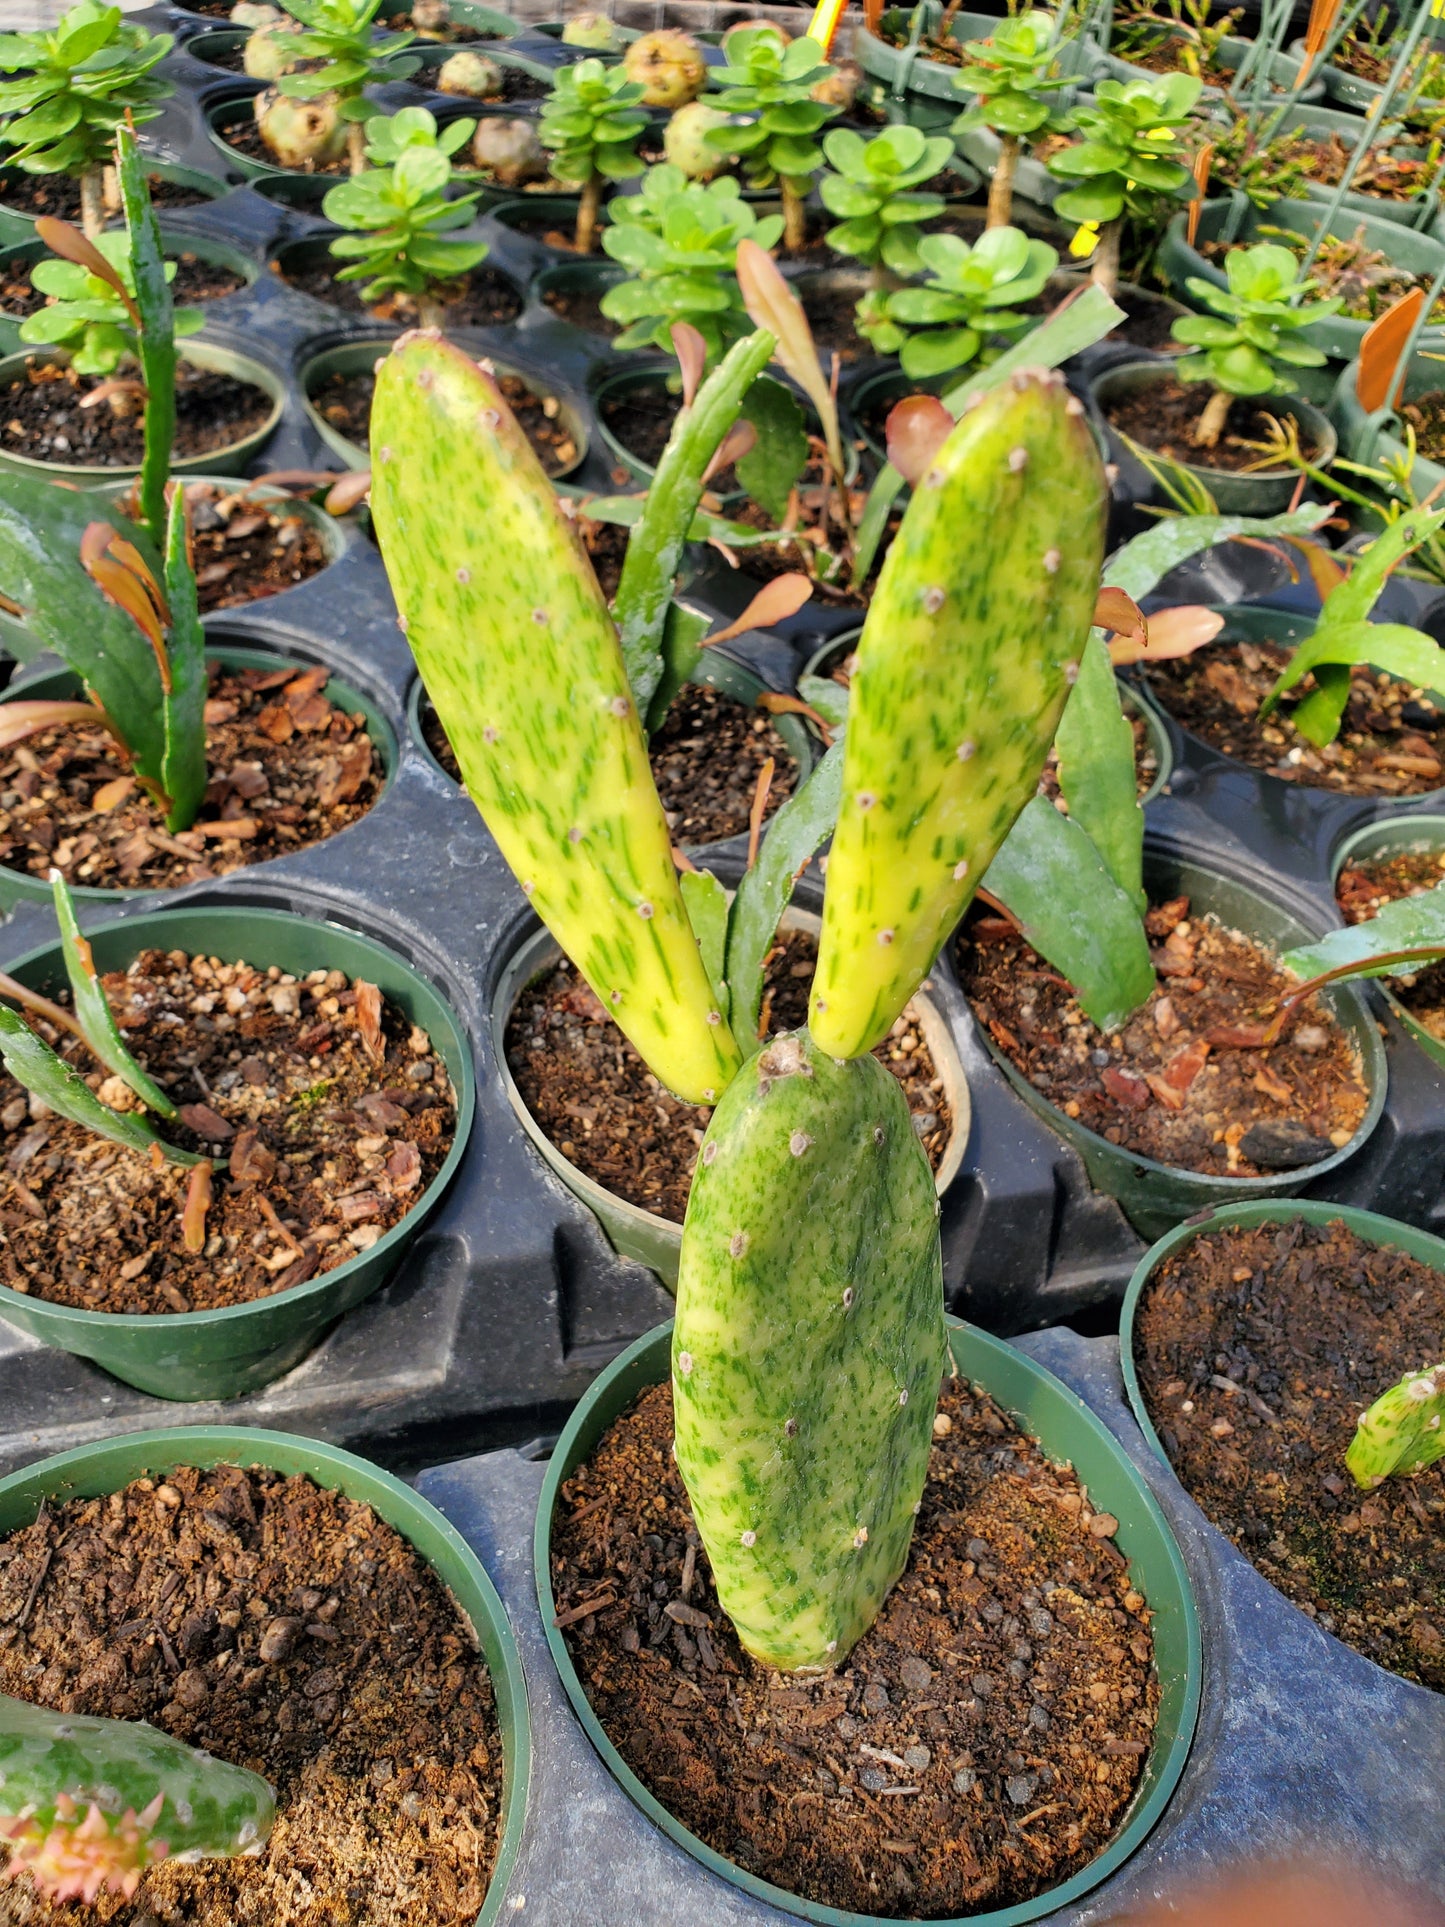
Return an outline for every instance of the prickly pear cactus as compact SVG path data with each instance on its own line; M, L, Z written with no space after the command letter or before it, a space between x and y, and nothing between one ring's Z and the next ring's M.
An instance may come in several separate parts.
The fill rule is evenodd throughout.
M589 561L492 376L436 334L404 335L379 369L371 419L372 511L403 627L474 801L532 904L659 1079L688 1102L715 1102L741 1058L716 1002L683 904L664 818L616 632Z
M740 1072L713 1115L693 1182L684 1227L672 1358L677 1460L724 1607L745 1647L764 1663L785 1670L823 1670L839 1663L873 1621L905 1562L926 1473L937 1395L946 1357L936 1195L898 1083L873 1057L836 1062L802 1030L778 1037Z
M90 1905L105 1887L129 1899L146 1869L171 1855L197 1859L260 1852L275 1819L272 1791L260 1776L191 1748L146 1724L59 1713L0 1695L0 1847L9 1848L8 1876L28 1873L39 1891L57 1901L80 1899Z
M858 649L851 689L842 804L829 860L822 935L808 1023L821 1048L838 1056L858 1056L880 1042L932 964L1038 781L1089 630L1099 579L1108 497L1103 469L1082 411L1057 374L1025 370L978 400L953 429L914 493L883 567Z
M1417 1472L1445 1455L1445 1363L1423 1371L1407 1373L1397 1385L1387 1390L1361 1417L1346 1455L1347 1466L1359 1487L1369 1490L1391 1475Z

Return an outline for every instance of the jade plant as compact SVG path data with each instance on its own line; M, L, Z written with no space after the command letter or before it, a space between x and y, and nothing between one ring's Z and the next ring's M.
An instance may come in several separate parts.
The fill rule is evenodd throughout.
M149 1725L52 1710L0 1694L0 1844L11 1856L0 1877L27 1876L40 1895L57 1904L78 1900L90 1908L106 1891L131 1900L145 1871L170 1857L190 1860L260 1854L269 1836L275 1812L271 1789L260 1776L181 1743Z
M731 31L726 45L727 65L710 71L716 106L741 120L710 132L707 137L720 150L741 155L749 187L758 190L778 185L784 213L784 246L789 253L801 250L806 244L805 200L825 158L815 136L839 110L814 97L814 90L831 72L820 43L807 36L784 46L775 32L765 26Z
M990 183L987 223L990 228L1009 224L1012 212L1013 186L1021 149L1049 132L1062 132L1070 122L1050 97L1069 84L1057 69L1055 23L1052 15L1034 10L1001 22L986 39L965 42L963 64L953 78L954 88L975 98L953 124L954 136L982 126L999 137L999 153Z
M602 296L601 309L612 320L627 324L615 343L621 349L651 345L670 349L672 326L683 321L701 333L712 361L747 331L747 315L736 277L737 246L748 238L764 249L774 246L783 228L780 215L758 215L732 177L706 183L688 180L680 170L665 163L648 168L640 192L614 200L602 241L605 252L629 271L628 278Z
M348 231L330 242L332 256L351 263L338 272L337 281L364 281L363 297L369 304L399 297L412 307L423 326L441 326L445 318L445 289L487 258L487 243L446 238L449 230L468 224L479 197L476 193L449 198L452 173L451 155L468 140L475 124L469 119L455 120L440 131L427 109L412 107L368 125L367 156L375 161L392 157L330 188L322 205L327 218Z
M863 635L842 751L840 795L810 1027L764 1042L748 1023L717 886L679 884L642 730L671 583L658 534L630 543L614 620L536 460L490 376L441 339L402 340L377 373L373 515L405 630L477 805L532 904L663 1085L687 1100L713 1104L684 1225L673 1355L676 1455L725 1611L757 1659L782 1671L824 1671L843 1662L902 1571L922 1494L945 1347L936 1194L899 1086L869 1053L915 992L1040 773L1090 623L1103 548L1108 486L1081 410L1055 374L1023 373L983 397L936 452L887 556ZM697 434L685 490L653 484L674 560L695 513L706 465L778 340L766 327L736 346L692 402L683 431ZM441 519L460 494L488 505L486 514Z
M280 52L306 70L279 75L275 95L259 97L255 115L263 139L283 166L316 165L333 158L344 146L352 173L360 173L365 165L364 121L382 110L366 94L367 87L410 78L421 63L404 52L414 40L410 33L377 33L375 24L383 0L286 0L286 8L303 30L278 36Z
M857 306L857 327L881 353L898 353L904 372L916 380L946 373L983 355L985 360L1030 328L1034 320L1025 307L1042 293L1059 262L1054 248L1011 227L988 228L972 246L956 235L924 235L917 244L921 282L889 292L870 292Z
M539 137L543 146L553 151L553 173L558 180L581 186L574 242L579 253L592 251L604 183L628 179L643 173L644 163L635 149L648 120L641 84L629 80L624 69L607 66L597 59L586 59L558 69L540 120Z
M1098 240L1092 254L1092 277L1111 295L1117 286L1125 217L1157 221L1163 207L1192 191L1192 176L1180 157L1180 133L1187 125L1202 88L1199 78L1183 73L1160 77L1098 81L1091 101L1081 103L1073 112L1073 123L1082 138L1048 156L1048 172L1067 185L1054 201L1055 210L1063 219L1080 222Z
M125 20L119 7L81 0L49 31L0 35L0 71L17 76L0 84L0 145L12 150L6 161L30 174L68 176L79 181L82 225L88 236L98 235L119 204L118 191L106 178L118 129L152 120L160 111L158 103L175 92L172 84L153 73L174 43L171 34L156 34Z
M18 332L22 343L64 347L77 374L112 376L124 361L138 362L142 329L129 236L124 230L111 230L97 236L92 246L110 272L104 275L81 259L70 258L63 250L81 251L75 244L76 230L43 216L36 222L38 236L54 249L52 257L37 262L31 273L32 287L49 297L48 304L26 318ZM204 326L205 316L197 309L174 310L173 327L177 336L191 335ZM141 388L141 383L112 385L112 402L129 403L122 389ZM163 272L168 283L174 280L178 264L166 260Z
M1293 385L1287 369L1323 366L1328 357L1299 336L1299 331L1341 309L1340 298L1309 300L1317 284L1302 278L1298 261L1289 249L1265 242L1229 251L1225 259L1227 289L1192 276L1187 283L1189 294L1214 312L1182 316L1173 323L1172 337L1191 351L1175 361L1175 373L1182 382L1208 382L1213 391L1192 432L1195 445L1208 449L1218 444L1234 399L1290 393Z
M823 237L835 251L854 257L869 267L874 288L882 288L887 272L905 278L920 273L919 243L923 224L940 216L946 204L938 194L917 193L950 164L954 149L947 136L926 136L911 125L894 125L866 140L848 128L831 129L822 144L828 165L818 184L824 207L839 220Z

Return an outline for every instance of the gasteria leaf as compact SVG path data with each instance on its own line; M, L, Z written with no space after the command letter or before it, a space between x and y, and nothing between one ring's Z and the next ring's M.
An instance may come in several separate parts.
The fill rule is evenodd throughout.
M1445 882L1419 894L1399 898L1385 905L1374 918L1332 932L1315 943L1286 952L1284 966L1305 982L1344 965L1359 964L1358 975L1384 977L1403 975L1422 967L1419 959L1373 965L1372 961L1398 952L1445 944Z
M1133 730L1121 707L1118 687L1109 655L1096 633L1086 643L1080 659L1080 674L1068 698L1055 739L1060 786L1073 821L1086 833L1113 879L1142 917L1147 902L1142 880L1143 812L1138 803Z
M94 962L91 946L79 928L70 894L60 870L52 869L50 877L57 920L60 928L62 952L71 988L75 1015L87 1044L105 1067L123 1079L147 1107L169 1120L177 1115L175 1106L129 1052L110 1008Z
M101 1103L77 1073L48 1046L10 1006L0 1003L0 1056L9 1075L54 1110L92 1132L128 1148L148 1152L154 1145L170 1161L187 1167L199 1161L194 1155L167 1144L136 1114L115 1112Z

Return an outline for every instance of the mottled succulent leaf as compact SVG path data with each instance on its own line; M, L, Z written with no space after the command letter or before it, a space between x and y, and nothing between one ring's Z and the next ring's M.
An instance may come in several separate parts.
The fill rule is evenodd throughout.
M122 1079L149 1109L168 1119L175 1117L177 1108L130 1053L119 1030L100 981L89 942L80 930L70 893L60 870L52 870L50 877L65 966L71 988L74 1013L84 1039L100 1062Z
M1137 798L1133 729L1121 706L1118 685L1106 646L1096 632L1087 640L1080 661L1080 674L1068 698L1056 735L1059 783L1073 821L1086 833L1116 883L1142 915L1147 903L1142 880L1144 815Z
M1107 586L1119 587L1137 601L1148 595L1171 570L1194 555L1240 536L1262 539L1304 536L1313 533L1332 512L1329 504L1311 504L1299 510L1267 518L1227 515L1170 515L1123 545L1108 562L1102 578Z
M808 454L806 423L802 408L790 390L770 377L759 377L743 401L743 413L757 434L752 449L737 462L736 472L741 485L775 523L783 521L790 494L804 472Z
M191 558L185 489L177 484L172 489L165 532L164 587L171 618L168 641L170 689L163 694L165 747L162 776L168 802L167 827L172 832L191 828L207 790L208 774L204 712L208 683L205 658L205 637L198 604L198 589Z
M727 931L729 907L726 889L715 875L705 870L694 869L681 873L680 885L689 918L719 1008L726 1016L729 1008L728 989L725 978Z
M1403 951L1445 943L1445 882L1425 892L1396 899L1384 906L1374 918L1335 930L1313 944L1297 947L1283 955L1284 966L1305 982L1345 965L1359 965L1357 975L1385 977L1404 974L1421 967L1419 962L1402 961L1371 967L1371 960Z
M1384 1392L1361 1416L1346 1454L1346 1464L1358 1487L1369 1491L1391 1476L1416 1473L1445 1456L1445 1364L1415 1372L1407 1372L1397 1385Z

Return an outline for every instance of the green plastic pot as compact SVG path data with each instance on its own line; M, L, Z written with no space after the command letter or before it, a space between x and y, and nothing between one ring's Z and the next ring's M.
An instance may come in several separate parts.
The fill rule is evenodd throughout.
M394 775L398 759L396 738L387 719L372 699L335 677L327 685L328 699L348 713L362 712L368 733L383 762L383 789ZM83 693L80 678L66 667L15 678L7 687L0 703L20 698L74 701ZM7 916L22 901L50 904L53 895L46 880L0 863L0 916ZM235 646L228 643L207 649L207 660L231 669L270 669L284 665L289 659L279 651ZM70 890L77 903L104 904L146 896L158 897L164 893L151 888L109 889L76 884ZM12 653L28 639L28 632L11 630L5 636ZM248 874L264 872L265 865L257 865Z
M222 241L176 229L163 222L161 226L161 238L168 256L191 254L204 263L227 269L240 277L246 288L255 283L258 270L254 260L239 250ZM0 249L0 270L30 267L39 261L50 257L50 250L32 233L29 238ZM0 310L0 355L38 352L35 347L27 347L20 339L21 319ZM205 304L204 313L211 304Z
M969 106L970 97L959 93L953 81L960 68L929 57L921 42L897 47L865 27L857 28L852 53L871 79L899 101L907 101L907 118L916 125L935 132ZM936 30L942 19L942 8L928 0L920 0L916 8L891 8L882 15L879 25L890 33L908 37L916 25L922 33ZM1092 41L1077 37L1064 42L1059 51L1059 71L1082 82L1092 78L1102 55ZM999 16L960 11L951 22L952 35L959 41L989 38L1002 22Z
M557 263L544 269L535 276L528 289L528 306L539 318L555 322L561 319L546 303L545 296L550 290L561 293L592 292L600 296L626 278L627 270L619 264L605 259L579 259ZM615 326L620 333L623 324L619 323Z
M1292 467L1256 473L1241 473L1158 455L1165 467L1180 469L1209 491L1221 513L1267 516L1287 510L1300 479ZM1154 357L1118 362L1094 376L1091 386L1094 399L1107 422L1107 404L1125 399L1145 388L1175 381L1175 370L1168 359ZM1337 453L1337 436L1328 416L1300 394L1257 397L1260 407L1298 423L1302 440L1316 447L1315 462L1326 469ZM1151 495L1162 492L1151 480Z
M333 374L350 374L371 369L389 352L397 336L392 335L347 341L318 352L302 362L299 379L306 414L325 444L353 471L366 471L372 466L369 451L340 433L317 409L312 398L315 389ZM572 437L577 453L575 459L563 472L551 478L555 486L585 462L589 441L587 426L572 404L558 396L558 416ZM494 357L488 357L496 376L516 375L532 392L546 395L549 391L540 379Z
M1346 838L1335 855L1332 867L1332 882L1336 880L1347 862L1424 851L1445 853L1445 816L1400 814L1367 825ZM1395 994L1389 978L1373 978L1369 982L1383 996L1400 1025L1435 1062L1445 1067L1445 1042L1425 1029Z
M1343 455L1356 464L1377 467L1386 462L1408 462L1408 453L1397 410L1391 405L1367 412L1358 399L1359 362L1355 360L1342 371L1329 405L1329 416L1337 431ZM1438 359L1413 354L1404 379L1403 398L1409 400L1445 389L1445 367ZM1445 479L1445 462L1416 453L1411 472L1412 485L1419 497L1424 498Z
M227 137L229 130L254 123L254 102L265 83L253 80L244 83L244 91L226 95L205 108L205 121L212 141L229 167L246 182L259 184L282 180L297 184L298 205L317 206L328 190L347 177L346 171L318 172L283 168L277 163L248 154L233 145Z
M1322 225L1325 209L1314 201L1276 200L1261 212L1242 193L1203 202L1197 240L1251 243L1262 226L1287 229L1312 239ZM1349 239L1363 227L1366 246L1382 251L1390 261L1411 273L1424 290L1445 264L1445 242L1376 213L1364 214L1352 209L1334 224L1337 238ZM1157 270L1180 300L1188 300L1187 279L1195 276L1222 288L1228 285L1223 270L1186 241L1187 212L1181 211L1172 218L1157 257ZM1303 329L1299 338L1323 351L1334 362L1355 360L1370 322L1334 314ZM1417 346L1433 352L1445 352L1445 327L1437 321L1425 330Z
M1371 1134L1384 1110L1388 1065L1379 1031L1363 994L1355 983L1331 985L1319 993L1354 1044L1368 1097L1363 1120L1346 1145L1310 1165L1250 1178L1205 1174L1173 1167L1113 1144L1051 1103L1020 1073L981 1024L977 1034L1016 1092L1038 1117L1079 1151L1095 1190L1114 1198L1141 1237L1154 1240L1197 1212L1228 1203L1293 1196L1353 1157ZM1234 877L1146 846L1143 875L1152 900L1188 896L1193 916L1208 915L1281 953L1318 935L1293 912Z
M1302 59L1292 54L1278 53L1269 61L1268 78L1273 88L1281 94L1292 94L1301 71ZM1098 76L1124 80L1158 78L1154 72L1113 54L1105 53L1096 56ZM1234 74L1254 45L1249 39L1228 35L1219 40L1215 63ZM1324 79L1315 72L1295 97L1304 104L1323 99L1326 89ZM1227 91L1224 86L1204 85L1200 98L1205 101L1222 99ZM1257 82L1252 73L1244 81L1244 92L1249 95Z
M161 160L147 154L145 158L147 175L187 186L211 198L217 198L227 192L227 183L214 174L176 162ZM0 170L0 244L23 240L33 233L35 216L6 202L6 185L31 178L16 168L3 166Z
M301 974L317 968L336 969L374 984L430 1035L447 1066L457 1099L456 1136L443 1166L410 1213L364 1253L295 1287L240 1305L202 1312L151 1315L95 1312L59 1305L0 1286L0 1317L48 1345L90 1359L117 1378L156 1397L172 1400L226 1400L257 1390L298 1364L335 1320L381 1289L436 1207L462 1158L476 1107L471 1048L461 1023L431 983L393 951L353 930L323 920L247 905L235 907L204 906L141 913L88 931L99 971L125 969L144 948L179 949ZM58 941L28 951L8 969L20 983L53 996L68 982Z
M179 349L179 359L196 367L229 375L264 392L272 407L260 428L224 447L171 461L170 474L188 476L206 473L234 476L244 473L250 461L262 450L280 422L286 398L284 381L263 363L207 340L192 338ZM82 488L102 486L118 478L138 474L140 464L100 466L65 464L29 458L0 442L0 467ZM14 352L0 357L0 386L23 374L28 364L65 365L70 357L61 350L40 348Z
M1091 1503L1119 1519L1115 1539L1150 1607L1161 1696L1153 1744L1138 1791L1113 1837L1096 1858L1072 1878L1016 1906L968 1915L968 1927L1017 1927L1069 1907L1127 1863L1162 1816L1189 1754L1199 1708L1202 1667L1199 1615L1189 1576L1172 1533L1146 1484L1117 1441L1090 1409L1041 1365L977 1328L949 1319L950 1343L958 1368L1009 1412L1055 1461L1069 1463L1089 1491ZM879 1919L810 1902L756 1877L707 1847L662 1805L625 1763L594 1714L555 1618L557 1610L551 1584L551 1527L563 1483L595 1449L605 1432L643 1390L668 1380L672 1326L666 1323L633 1344L594 1382L574 1411L551 1456L538 1507L534 1553L541 1618L555 1665L578 1721L615 1780L651 1822L722 1881L790 1914L831 1927L870 1927Z
M35 1522L46 1504L106 1497L142 1477L165 1477L181 1467L258 1466L290 1476L308 1476L325 1490L338 1490L355 1502L367 1504L429 1564L475 1635L491 1677L503 1752L502 1833L491 1883L474 1927L491 1927L502 1918L506 1893L520 1848L530 1779L531 1737L525 1678L504 1608L485 1570L462 1537L437 1509L402 1482L363 1458L316 1440L273 1431L235 1426L197 1426L140 1432L100 1442L42 1460L0 1480L0 1534L19 1532Z
M217 27L193 36L183 42L178 50L190 57L224 72L235 74L245 71L234 64L230 58L244 48L250 37L249 28ZM254 83L258 89L267 83L258 80Z
M506 1094L525 1132L551 1169L577 1198L591 1209L616 1252L651 1268L669 1292L675 1292L680 1258L681 1225L634 1205L602 1186L564 1156L529 1111L512 1075L505 1051L505 1032L515 1004L527 985L556 966L563 954L548 930L536 928L521 944L501 976L493 1001L492 1024L496 1059ZM925 991L918 991L911 1000L953 1115L953 1130L945 1157L936 1176L936 1190L941 1196L960 1170L971 1122L971 1102L966 1077L945 1017ZM818 917L794 904L784 912L779 927L820 930Z

